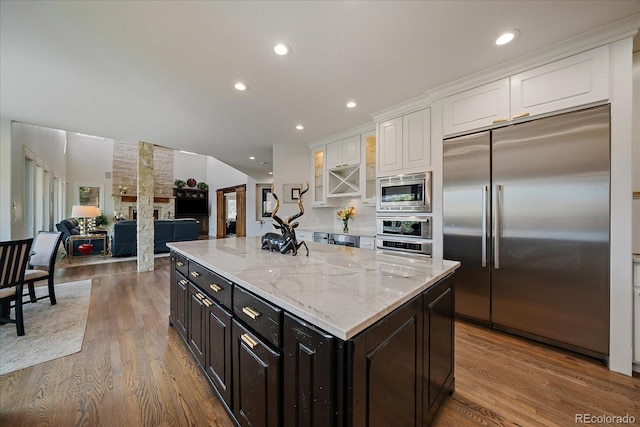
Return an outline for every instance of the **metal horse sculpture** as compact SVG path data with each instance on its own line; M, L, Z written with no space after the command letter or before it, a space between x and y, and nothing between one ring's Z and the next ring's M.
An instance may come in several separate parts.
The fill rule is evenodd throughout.
M279 200L272 187L272 194L276 201L275 207L271 216L278 224L273 224L276 229L281 229L282 235L270 232L263 235L262 240L262 249L267 249L271 251L276 250L283 254L292 251L294 256L297 255L297 251L301 246L305 247L307 257L309 254L309 249L304 241L298 242L296 238L295 229L299 224L298 222L290 223L304 214L304 210L302 202L302 197L309 189L309 185L307 181L306 189L301 192L298 199L298 205L300 212L288 218L284 221L276 215L279 208Z

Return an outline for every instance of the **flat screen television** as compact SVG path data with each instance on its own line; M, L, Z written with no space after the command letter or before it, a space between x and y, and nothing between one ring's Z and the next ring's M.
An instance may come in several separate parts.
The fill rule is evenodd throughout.
M175 204L175 215L181 215L179 216L190 215L208 215L208 200L203 198L177 198Z

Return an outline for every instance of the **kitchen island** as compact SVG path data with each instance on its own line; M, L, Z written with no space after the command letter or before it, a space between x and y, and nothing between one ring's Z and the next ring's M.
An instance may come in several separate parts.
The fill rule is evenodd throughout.
M230 413L240 425L288 426L307 425L340 426L392 425L424 425L430 422L443 399L454 387L453 366L454 300L453 273L460 263L426 258L407 258L347 247L308 243L311 254L307 258L302 250L297 256L262 250L260 237L170 243L172 265L170 322L180 334Z

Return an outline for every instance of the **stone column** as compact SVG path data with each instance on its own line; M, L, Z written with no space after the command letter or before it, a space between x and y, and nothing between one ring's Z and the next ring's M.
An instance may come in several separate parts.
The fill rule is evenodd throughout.
M138 142L137 171L137 272L154 271L154 223L153 212L154 190L154 166L153 162L154 150L154 145L149 143L142 142Z

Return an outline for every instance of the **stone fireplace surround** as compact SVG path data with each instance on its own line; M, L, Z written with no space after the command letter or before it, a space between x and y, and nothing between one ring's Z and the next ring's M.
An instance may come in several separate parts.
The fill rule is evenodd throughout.
M137 164L138 148L137 144L118 141L114 141L112 193L113 197L114 215L121 214L126 219L133 219L133 210L137 208L137 195L135 190L138 185L138 177ZM174 173L173 162L173 150L158 146L154 146L153 155L154 172L152 177L146 179L153 180L154 194L153 210L158 210L158 219L175 218L175 208L173 192ZM121 194L121 188L131 189L125 193ZM144 180L145 176L140 178Z

